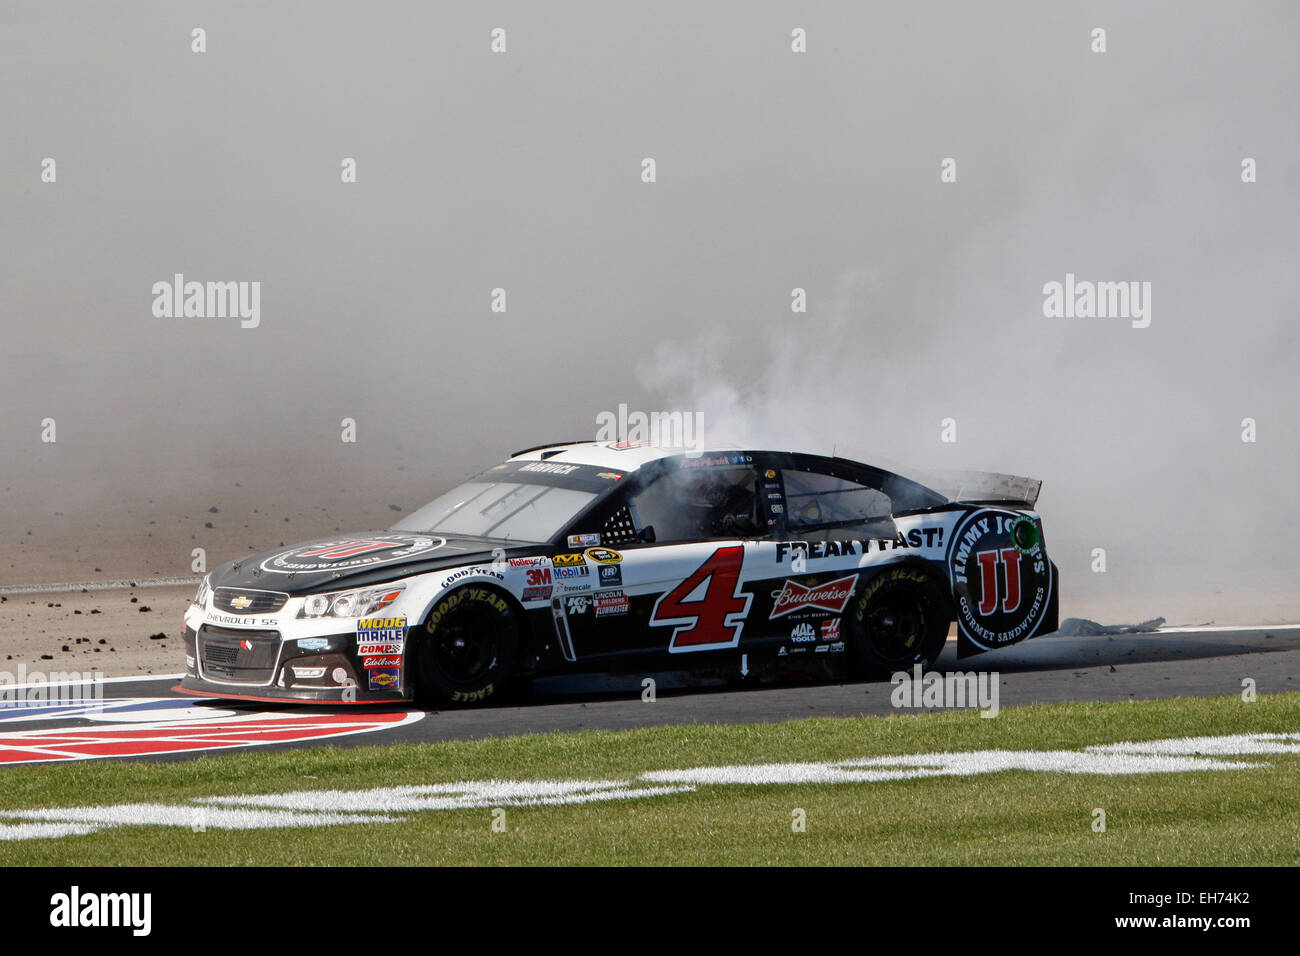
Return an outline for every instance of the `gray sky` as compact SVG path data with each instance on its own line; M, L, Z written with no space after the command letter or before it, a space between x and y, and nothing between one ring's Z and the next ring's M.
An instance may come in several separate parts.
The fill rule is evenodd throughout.
M139 494L193 482L232 459L280 493L304 470L335 469L358 480L400 461L424 498L524 444L593 436L596 412L614 408L702 410L710 438L811 445L936 467L991 468L1042 477L1049 548L1082 587L1091 547L1108 547L1113 571L1137 587L1196 568L1231 585L1267 566L1297 567L1297 223L1300 211L1300 75L1295 56L1300 9L1289 3L576 3L9 3L0 10L0 282L0 429L6 482L47 487L52 505L94 510L98 489ZM189 279L261 282L261 327L244 331L236 319L154 318L151 286L179 271ZM1069 273L1095 281L1150 281L1153 320L1044 318L1042 286ZM38 442L44 417L58 421L58 455ZM338 441L341 418L358 420L357 446ZM791 288L807 289L808 313L791 314ZM491 28L507 30L507 54L489 52ZM342 158L358 160L358 183L340 183ZM492 288L507 289L508 312L489 312ZM207 53L190 52L191 28L207 29ZM807 29L808 53L790 52L792 28ZM1258 161L1258 183L1241 183L1242 158ZM641 158L656 159L658 182L640 182ZM57 184L40 182L42 158L57 160ZM957 443L938 441L945 417L957 419ZM957 160L957 183L939 182L944 157ZM1107 29L1107 52L1090 52L1092 28ZM1246 416L1258 420L1258 442L1239 440Z

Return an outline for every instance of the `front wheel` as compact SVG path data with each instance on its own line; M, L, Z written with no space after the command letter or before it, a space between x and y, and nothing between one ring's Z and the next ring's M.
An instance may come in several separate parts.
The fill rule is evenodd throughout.
M848 652L857 669L873 673L908 671L918 663L924 668L931 666L943 650L949 627L943 588L935 577L915 567L902 566L886 569L868 581L854 601L848 614Z
M413 644L416 699L421 703L435 705L462 705L479 703L504 692L512 675L522 640L522 628L519 617L507 597L493 588L468 585L445 594L429 613Z

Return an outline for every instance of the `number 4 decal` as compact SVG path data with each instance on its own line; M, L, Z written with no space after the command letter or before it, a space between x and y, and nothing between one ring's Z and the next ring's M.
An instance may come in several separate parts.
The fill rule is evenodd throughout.
M649 621L650 626L675 625L668 649L672 652L686 652L728 648L738 645L743 624L753 596L741 593L739 577L743 559L743 545L718 548L701 566L670 591L659 597Z

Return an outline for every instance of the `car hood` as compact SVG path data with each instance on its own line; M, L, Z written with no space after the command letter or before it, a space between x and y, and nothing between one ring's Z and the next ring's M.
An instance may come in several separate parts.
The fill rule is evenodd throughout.
M492 539L431 533L378 531L332 536L287 547L281 547L223 564L210 574L211 587L235 587L280 591L295 595L382 583L415 574L447 568L490 562L495 558L544 553L547 546L534 543L509 546Z

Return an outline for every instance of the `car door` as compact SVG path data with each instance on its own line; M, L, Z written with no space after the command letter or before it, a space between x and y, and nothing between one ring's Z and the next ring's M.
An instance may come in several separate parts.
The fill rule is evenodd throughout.
M626 486L601 528L622 527L620 534L601 533L602 544L582 551L586 583L561 595L563 617L578 661L589 660L617 670L619 657L630 667L647 666L649 658L670 658L733 649L740 643L753 596L742 588L745 568L764 539L770 540L774 514L760 493L759 469L751 453L667 458ZM578 560L557 555L560 562Z

